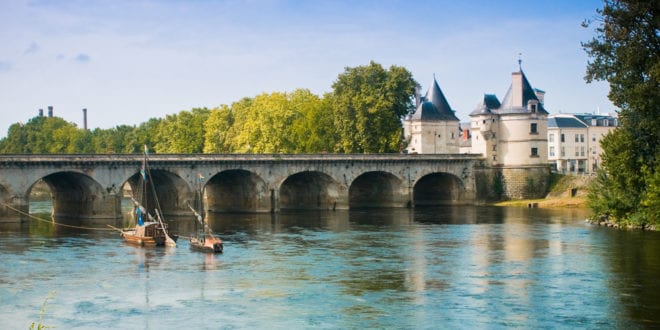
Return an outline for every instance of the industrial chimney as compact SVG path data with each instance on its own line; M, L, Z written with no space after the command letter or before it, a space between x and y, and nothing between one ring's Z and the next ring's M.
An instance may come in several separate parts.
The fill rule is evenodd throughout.
M83 126L84 130L87 130L87 109L85 108L82 109L83 115Z
M48 106L48 117L53 117L53 106Z

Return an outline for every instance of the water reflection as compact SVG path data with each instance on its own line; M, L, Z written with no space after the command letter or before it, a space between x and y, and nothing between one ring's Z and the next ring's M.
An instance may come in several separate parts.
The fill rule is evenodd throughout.
M220 256L189 251L185 237L195 231L193 216L166 217L171 229L182 236L177 248L139 248L124 244L117 233L57 228L47 223L2 224L0 240L0 320L13 320L9 328L23 328L38 313L43 294L58 287L57 309L48 318L59 328L86 328L172 327L187 319L186 327L209 327L208 321L228 327L267 328L335 327L344 328L518 327L535 328L658 326L660 312L660 286L656 280L660 274L660 236L656 233L613 231L584 224L587 211L481 207L441 207L435 208L289 212L273 214L207 214L211 228L225 241L225 253ZM103 227L105 223L79 219L70 223Z

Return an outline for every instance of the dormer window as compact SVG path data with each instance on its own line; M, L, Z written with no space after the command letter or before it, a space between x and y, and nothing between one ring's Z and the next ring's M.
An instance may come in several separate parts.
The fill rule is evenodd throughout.
M538 101L536 100L529 100L528 103L528 110L533 113L536 113L538 109Z

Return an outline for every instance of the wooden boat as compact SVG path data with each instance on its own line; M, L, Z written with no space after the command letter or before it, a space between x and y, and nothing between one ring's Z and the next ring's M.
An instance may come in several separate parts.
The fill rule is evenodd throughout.
M196 231L197 237L190 237L190 243L191 249L208 253L223 253L223 241L219 238L213 235L203 216L195 210L192 206L188 205L191 210L195 215L197 221L201 228ZM200 212L203 212L202 202L203 196L201 189L199 190L199 198Z
M176 246L176 241L178 236L168 234L168 225L163 222L157 196L154 196L155 204L154 215L149 213L143 203L146 204L146 193L151 189L155 193L153 186L147 188L147 185L154 185L152 180L148 164L148 156L147 147L145 146L144 158L141 171L141 189L143 202L138 201L135 196L131 197L135 207L137 219L135 227L129 228L119 229L126 243L142 246Z
M191 249L203 252L210 253L223 253L223 241L219 238L213 235L205 221L203 217L191 207L189 206L195 215L198 222L202 226L201 234L199 230L197 237L190 237L190 243Z

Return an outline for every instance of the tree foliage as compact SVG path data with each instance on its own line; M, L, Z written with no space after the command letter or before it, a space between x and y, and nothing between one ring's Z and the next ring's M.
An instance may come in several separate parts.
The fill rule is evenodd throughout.
M617 221L630 221L642 224L658 222L657 202L649 200L652 196L658 196L657 174L660 169L660 162L658 145L660 138L659 106L660 102L660 16L660 2L639 0L606 0L603 9L598 11L599 16L597 20L585 24L598 23L595 38L582 44L590 58L585 79L589 82L596 80L607 80L610 86L609 99L620 108L620 128L602 140L604 173L599 174L590 198L590 206L598 213L610 215Z
M417 82L412 78L412 74L402 67L392 66L387 71L379 64L372 61L368 66L362 66L354 68L346 68L333 85L333 96L334 122L339 135L339 140L335 151L350 153L367 153L400 152L402 133L401 119L413 106L413 99Z

